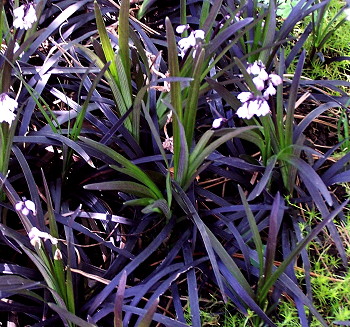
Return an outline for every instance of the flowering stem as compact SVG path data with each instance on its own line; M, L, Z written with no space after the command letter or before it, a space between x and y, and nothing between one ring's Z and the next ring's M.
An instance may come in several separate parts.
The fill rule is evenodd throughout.
M268 160L272 155L272 152L276 154L279 152L279 147L278 142L276 138L276 130L271 117L270 115L266 115L268 116L264 116L260 117L260 119L264 129L265 143L265 153L263 154L262 155L265 166L266 165Z

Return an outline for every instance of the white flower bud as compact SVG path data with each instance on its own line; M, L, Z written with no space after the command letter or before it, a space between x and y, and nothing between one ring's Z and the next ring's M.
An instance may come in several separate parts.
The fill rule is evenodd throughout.
M26 201L23 201L16 203L15 208L17 211L21 211L26 217L30 212L30 211L34 214L32 215L36 215L36 208L34 202L33 202L29 200L24 200Z
M62 260L62 254L60 250L60 249L57 248L55 251L54 256L54 260Z
M176 27L176 33L181 34L190 27L189 26L188 24L185 25L180 25Z
M225 120L224 118L218 118L214 120L212 124L212 128L216 129L221 127L221 126Z
M282 78L279 75L272 73L269 76L269 80L271 81L274 86L276 86L282 84L283 82Z

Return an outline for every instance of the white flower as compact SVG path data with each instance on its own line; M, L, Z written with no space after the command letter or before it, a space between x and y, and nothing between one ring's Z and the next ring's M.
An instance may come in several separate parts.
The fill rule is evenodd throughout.
M264 116L266 115L270 112L270 108L266 99L260 96L256 96L258 97L254 97L243 103L243 105L239 108L238 109L236 113L238 117L245 119L251 119L254 115L254 114L258 116Z
M19 202L15 205L15 209L18 211L21 211L26 217L30 212L30 211L34 214L32 215L36 215L36 208L34 202L33 202L29 200L26 200Z
M256 61L252 64L249 64L247 68L247 72L250 74L257 75L260 73L261 69L261 68L265 68L261 61Z
M34 247L37 245L38 245L40 249L41 245L40 239L41 239L45 240L43 241L50 240L53 245L56 245L58 242L58 240L50 235L50 234L41 231L35 227L33 227L28 234L29 240L30 238L30 242Z
M23 5L14 9L13 12L14 18L13 25L15 28L24 29L26 30L32 27L33 23L37 21L36 11L35 10L34 6L32 3L25 5Z
M7 110L11 111L12 113L16 108L17 110L18 105L17 101L16 101L8 96L6 93L2 93L1 95L0 93L0 111Z
M212 128L217 129L221 127L223 123L227 121L225 118L218 118L214 120L212 124Z
M263 61L260 60L256 61L252 64L248 64L247 71L249 74L258 75L260 74L263 69L264 72L265 68L265 65L261 62Z
M15 8L13 11L14 18L15 18L13 22L14 27L22 29L23 27L24 29L24 21L25 11L25 7L23 4L22 6Z
M250 110L248 103L249 102L245 102L239 109L238 107L237 113L236 111L237 116L243 119L251 119L254 115L254 111Z
M29 4L29 8L27 10L26 14L24 18L25 23L26 23L27 28L30 28L33 24L33 23L37 21L37 18L35 9L33 5L34 4Z
M283 82L282 78L278 75L274 73L272 73L269 76L268 75L269 79L275 87L276 86L277 86L283 83Z
M263 81L265 81L268 79L268 75L265 69L265 67L263 63L259 60L260 61L255 61L253 64L249 64L247 68L247 71L249 74L256 75Z
M273 83L269 82L269 84L268 88L264 91L263 95L266 100L267 100L270 98L268 97L276 94L276 90L273 85Z
M15 118L17 114L14 114L14 110L18 107L18 102L13 99L9 97L6 93L2 93L1 95L0 93L0 122L6 122L10 125Z
M194 32L193 30L194 37L197 39L202 39L202 41L205 37L205 32L202 30L195 30Z
M350 21L350 7L348 7L344 9L344 15L345 13L346 17L345 16L346 20Z
M184 25L180 25L176 27L176 32L179 34L181 34L190 27L189 26L188 24Z
M258 77L262 80L264 81L268 80L269 76L264 68L263 67L260 71L260 72L257 77Z
M188 49L195 46L197 42L196 39L204 39L204 35L205 35L204 31L200 30L194 30L196 31L192 31L189 36L178 41L178 45L180 49L180 56L183 57Z
M251 102L250 105L252 107L251 110L254 110L256 115L259 116L264 116L266 115L270 112L270 108L268 102L263 98L262 97L258 97L256 100Z
M242 103L246 102L254 97L254 94L251 92L241 92L237 97Z
M184 38L181 39L178 43L178 45L181 51L181 56L183 57L187 50L192 47L196 45L196 40L192 32L191 33L188 37Z
M265 88L265 83L263 79L262 79L258 76L257 76L252 79L254 80L252 80L258 90L261 91Z

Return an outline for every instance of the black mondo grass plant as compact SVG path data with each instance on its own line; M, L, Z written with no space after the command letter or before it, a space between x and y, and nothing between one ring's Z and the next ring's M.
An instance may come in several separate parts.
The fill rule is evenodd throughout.
M341 259L340 275L348 270L348 255L334 222L343 220L348 202L339 184L350 183L350 154L345 152L335 161L333 156L343 146L331 139L321 146L310 139L310 127L331 109L338 108L348 114L349 95L343 90L349 82L332 80L310 80L303 76L307 54L302 47L309 37L315 37L316 26L307 27L302 35L293 35L296 24L311 16L320 22L331 1L294 1L287 17L278 16L279 4L274 1L195 1L165 2L146 0L140 6L129 0L15 1L0 2L0 33L2 37L0 60L0 238L1 242L0 307L1 322L22 326L203 326L204 304L214 297L220 299L216 305L218 320L224 321L222 300L233 312L241 312L250 326L276 326L279 321L279 303L288 297L298 311L300 326L309 326L313 315L323 327L333 322L316 310L313 301L308 243L323 237L325 228L332 239L332 249ZM321 219L300 229L305 208L316 211ZM304 278L297 278L296 268L303 268ZM290 64L296 65L293 74L286 74ZM348 4L344 4L340 16L348 11Z

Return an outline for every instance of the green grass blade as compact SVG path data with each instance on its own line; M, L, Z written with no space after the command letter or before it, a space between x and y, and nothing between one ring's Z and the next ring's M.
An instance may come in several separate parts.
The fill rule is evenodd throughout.
M81 108L81 109L76 118L76 120L71 130L70 138L75 141L76 141L78 137L80 134L85 117L89 103L94 91L96 88L101 79L107 70L109 65L109 63L107 63L101 70L97 76L95 78L89 90L85 100Z
M231 129L227 131L227 133L211 143L207 146L205 146L208 140L207 139L210 134L207 134L209 131L204 134L202 138L205 137L204 142L199 142L190 156L188 172L188 178L190 178L195 172L207 157L221 145L231 139L238 136L243 133L251 130L258 127L254 126L249 126L245 127L239 128L233 130ZM214 133L213 130L209 132Z
M120 80L120 85L125 92L131 95L132 91L131 84L131 71L130 66L129 43L129 20L130 0L121 0L120 5L119 15L118 22L119 23L118 28L118 35L119 49L118 54L120 55L120 59L124 68L125 78L124 86L122 80ZM119 67L118 74L119 74L121 69ZM129 107L128 102L126 102L127 107ZM120 79L122 77L119 75Z
M117 53L115 56L115 60L117 68L119 79L120 84L120 88L127 109L129 109L132 105L131 83L130 77L123 64L121 59ZM130 76L130 72L129 70L129 74ZM130 71L130 66L129 69Z
M132 194L138 197L144 198L155 198L153 192L151 192L149 188L145 186L135 182L125 181L111 181L109 182L96 183L85 185L84 184L84 189L90 190L107 191L120 191L125 193Z
M126 113L127 109L122 93L116 81L113 77L110 71L111 70L107 70L104 75L111 89L117 108L117 113L120 117L121 116ZM94 53L92 51L81 45L77 44L76 47L84 53L91 61L95 62L96 66L102 69L105 65L99 57ZM130 118L128 117L125 121L125 126L130 132L132 129L132 127Z
M174 172L177 172L179 167L180 147L181 147L180 134L179 130L178 119L181 123L183 119L182 104L181 86L180 82L171 82L170 93L171 100L171 104L177 114L172 116L173 122L173 131L174 153ZM166 27L166 33L168 48L168 59L169 71L170 77L180 77L179 67L178 60L178 51L177 47L174 33L171 22L167 16L165 21Z
M131 177L135 178L149 188L160 200L163 196L159 189L153 181L138 167L132 163L127 159L109 147L84 137L80 137L81 140L88 145L96 149L105 154L123 166L133 174Z
M185 130L186 139L189 151L193 141L193 137L197 112L199 92L201 81L201 73L203 68L203 64L205 55L205 51L206 50L202 49L199 55L196 59L193 75L193 80L190 85L188 92L188 96L186 105L184 113L183 125Z
M109 38L107 32L103 19L103 17L99 6L97 2L98 1L94 1L94 6L95 16L97 27L101 42L103 51L107 62L110 62L110 66L109 69L115 81L117 82L118 86L120 86L119 83L119 79L116 64L114 59L115 55L115 53L112 46Z
M264 22L263 32L262 39L262 44L260 45L258 46L265 47L271 44L272 45L274 41L275 37L276 29L276 4L274 0L270 1L269 0L269 5L268 12L267 16ZM269 50L265 50L260 53L259 58L262 62L266 63L269 56Z
M138 12L138 16L137 17L138 19L142 19L145 14L146 14L148 9L157 1L155 0L144 0Z
M72 291L73 286L68 284L66 280L65 271L62 260L53 260L53 270L52 274L56 285L57 283L58 289L56 287L55 290L61 297L64 301L67 308L70 312L74 313L75 307L74 300L72 304L68 302L68 292ZM47 211L49 219L50 234L55 238L59 238L59 234L53 206L51 197L50 193L45 176L42 170L42 175L47 205ZM58 244L56 245L52 245L52 253L58 248ZM74 299L74 294L72 298ZM71 306L70 308L69 303Z

